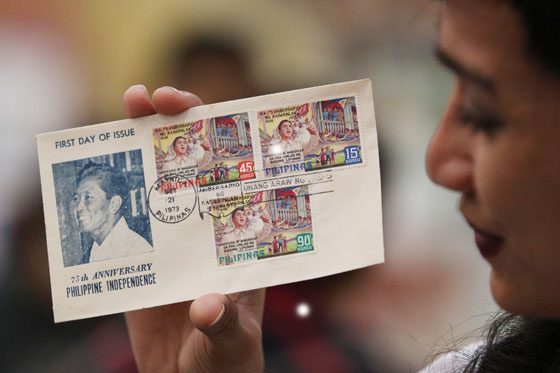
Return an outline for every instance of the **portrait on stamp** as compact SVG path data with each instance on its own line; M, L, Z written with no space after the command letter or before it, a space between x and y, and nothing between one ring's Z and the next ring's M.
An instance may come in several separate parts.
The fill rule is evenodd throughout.
M53 171L62 254L65 267L81 264L129 256L153 251L151 230L149 219L141 151L140 149L54 164Z
M310 197L307 185L295 187L281 188L238 196L221 198L210 201L213 218L217 260L218 266L226 266L236 264L252 262L263 259L305 252L313 250L313 241Z
M165 177L169 175L180 175L188 179L194 180L200 169L208 165L213 157L206 124L204 120L199 120L194 122L182 123L167 126L153 129L153 136L156 164L156 168L159 178Z
M196 185L211 185L254 178L253 159L250 125L247 113L239 113L192 122L169 125L165 127L155 128L153 132L156 161L156 168L158 172L158 179L170 175L180 176L190 180L196 180Z
M323 101L314 102L262 111L258 112L259 129L265 172L265 176L276 176L279 172L283 173L287 170L295 171L320 169L362 163L361 147L357 105L354 97L345 97Z

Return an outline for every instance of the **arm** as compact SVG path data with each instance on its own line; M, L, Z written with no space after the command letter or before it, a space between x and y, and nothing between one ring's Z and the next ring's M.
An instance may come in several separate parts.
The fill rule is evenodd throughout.
M261 340L261 327L265 290L260 289L231 295L207 294L192 302L186 302L140 310L125 313L126 320L132 347L138 368L142 372L212 372L217 371L240 372L258 372L263 370L264 362ZM131 118L158 113L169 115L175 114L202 103L198 97L192 94L175 90L169 87L164 87L155 91L151 100L144 86L132 86L124 93L124 105L127 116Z
M201 142L201 144L202 148L206 151L210 151L211 149L209 145L203 142Z

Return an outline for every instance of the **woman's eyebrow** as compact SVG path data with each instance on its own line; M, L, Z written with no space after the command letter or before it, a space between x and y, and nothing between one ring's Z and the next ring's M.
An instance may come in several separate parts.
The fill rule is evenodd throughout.
M465 66L445 52L440 46L435 48L435 54L440 63L455 73L462 78L465 79L491 93L495 93L495 84L491 78L483 74L473 70Z

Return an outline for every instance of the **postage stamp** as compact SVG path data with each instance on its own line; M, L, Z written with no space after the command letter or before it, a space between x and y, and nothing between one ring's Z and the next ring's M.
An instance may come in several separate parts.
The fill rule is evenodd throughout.
M363 163L362 149L355 96L334 99L314 102L262 111L258 112L259 129L265 177L273 177L280 174L314 170Z
M255 178L250 126L247 112L230 115L161 127L153 129L154 148L158 178L164 179L169 175L179 175L190 180L196 180L196 185L211 185Z
M213 217L214 235L216 247L216 254L218 267L254 261L274 257L310 251L314 250L313 241L311 209L308 185L295 187L283 188L211 200L208 207Z
M129 151L58 163L52 165L53 176L63 260L65 267L145 253L153 251L141 150Z

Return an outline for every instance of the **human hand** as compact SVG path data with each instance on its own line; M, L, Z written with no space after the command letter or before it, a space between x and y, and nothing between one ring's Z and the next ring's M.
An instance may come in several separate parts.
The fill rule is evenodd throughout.
M185 302L128 312L125 316L132 347L138 369L142 372L249 372L262 371L264 366L261 338L261 327L265 293L263 289L227 295L207 294L192 302ZM140 85L129 87L123 96L125 111L128 117L133 118L157 113L172 115L202 104L201 100L195 95L168 87L160 88L154 92L151 100L145 87Z

